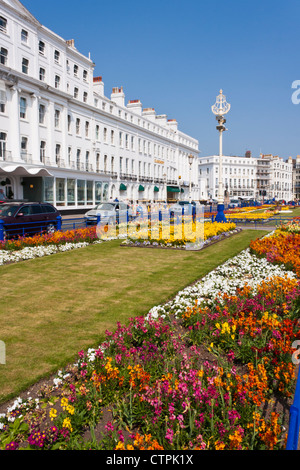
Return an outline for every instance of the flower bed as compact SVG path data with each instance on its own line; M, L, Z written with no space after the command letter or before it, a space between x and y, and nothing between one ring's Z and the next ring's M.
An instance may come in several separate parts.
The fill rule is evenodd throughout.
M156 236L151 232L148 231L148 226L138 232L134 238L129 236L122 244L122 246L162 248L170 248L185 249L190 244L194 244L195 249L201 249L213 243L220 241L225 238L240 232L241 230L236 228L235 223L215 223L206 221L204 224L196 224L188 223L175 225L171 225L170 229L166 235L163 228L160 232L157 230Z
M273 217L279 213L278 211L266 211L262 212L242 212L231 214L226 214L226 218L235 220L249 220L253 221L260 220L265 220L269 219Z
M101 243L102 241L98 239L95 226L90 228L73 230L65 232L58 231L53 234L41 234L30 237L22 237L15 240L7 240L3 242L0 242L0 265L9 264L51 255L72 250L86 247L91 244Z
M92 243L98 239L95 227L90 227L88 228L72 230L63 232L61 231L57 231L52 234L38 234L31 237L20 237L16 239L0 241L0 250L12 251L16 251L21 250L25 248L31 247L46 246L53 246L64 245L68 243L83 243L81 242Z
M271 400L278 396L286 405L291 396L295 380L291 346L293 340L299 336L295 321L299 315L298 299L300 292L300 285L295 273L286 271L282 266L270 264L265 258L260 259L246 250L209 274L200 281L178 293L172 301L152 309L146 318L133 318L127 326L117 325L116 332L107 332L106 339L98 348L80 352L78 362L59 372L52 382L42 389L38 399L17 400L0 419L0 449L63 449L136 450L243 449L280 449L284 447L285 432L282 426L282 415L273 408Z
M286 268L292 270L300 277L300 234L298 230L289 229L294 226L289 224L277 230L268 236L260 240L251 241L250 247L253 253L254 253L258 256L265 256L269 262L286 265Z

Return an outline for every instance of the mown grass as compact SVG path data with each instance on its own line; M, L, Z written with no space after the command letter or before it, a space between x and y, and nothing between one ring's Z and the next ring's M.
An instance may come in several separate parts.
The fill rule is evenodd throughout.
M6 348L6 365L0 365L0 403L15 396L40 379L54 372L76 358L79 350L99 345L103 339L106 330L114 330L117 322L126 323L130 317L146 314L154 306L162 303L173 297L179 290L194 282L225 261L249 246L251 240L262 236L267 232L259 230L246 230L233 237L198 252L120 247L120 241L114 241L48 257L0 267L1 282L0 287L1 304L0 323L0 340L4 341Z

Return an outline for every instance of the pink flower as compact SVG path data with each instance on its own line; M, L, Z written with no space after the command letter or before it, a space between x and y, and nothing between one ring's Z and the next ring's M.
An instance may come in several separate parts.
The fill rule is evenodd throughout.
M172 429L168 428L167 431L165 438L169 440L172 445L173 442L173 438L174 434Z

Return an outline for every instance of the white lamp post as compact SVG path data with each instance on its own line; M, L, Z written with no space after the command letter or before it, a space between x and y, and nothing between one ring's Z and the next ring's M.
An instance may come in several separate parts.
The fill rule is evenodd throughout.
M191 192L192 188L192 182L191 178L192 166L194 160L194 156L190 154L188 158L190 167L189 178L189 203L193 202L192 201L192 196Z
M218 213L216 217L216 222L226 222L226 218L224 214L224 200L223 177L222 159L223 155L223 132L227 130L225 127L226 119L223 117L230 111L231 105L226 102L226 98L223 94L223 90L220 90L220 93L214 106L212 106L212 112L216 115L216 119L218 122L217 130L219 131L219 181L218 204Z

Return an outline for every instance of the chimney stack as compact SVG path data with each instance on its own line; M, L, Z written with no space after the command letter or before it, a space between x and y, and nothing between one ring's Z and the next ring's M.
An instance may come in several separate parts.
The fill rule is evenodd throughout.
M112 90L111 99L115 104L121 107L125 107L125 95L123 91L123 87L117 88L119 87L114 87Z
M93 88L94 92L101 96L104 96L104 84L101 76L98 76L93 78Z
M167 124L171 131L172 130L173 132L177 132L178 128L178 124L176 120L175 119L171 119L169 120L168 120Z
M142 104L140 100L130 100L127 105L127 108L131 110L133 112L141 116L142 114Z

